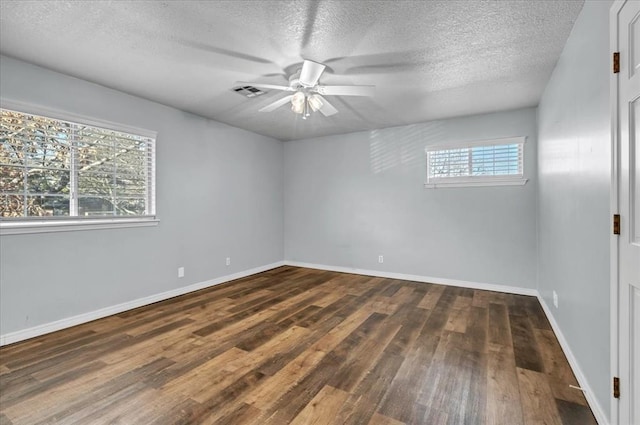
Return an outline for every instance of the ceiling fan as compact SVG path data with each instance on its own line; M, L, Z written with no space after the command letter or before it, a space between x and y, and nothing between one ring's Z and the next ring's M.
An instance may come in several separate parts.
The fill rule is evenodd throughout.
M239 84L262 88L280 90L293 93L282 98L260 109L259 112L270 112L290 102L292 111L301 115L304 120L310 115L311 111L319 111L325 116L330 116L335 114L339 111L326 100L324 96L373 96L376 86L364 85L330 86L318 84L320 77L326 68L323 64L308 60L304 60L302 67L299 71L289 77L289 86L248 82L239 82Z

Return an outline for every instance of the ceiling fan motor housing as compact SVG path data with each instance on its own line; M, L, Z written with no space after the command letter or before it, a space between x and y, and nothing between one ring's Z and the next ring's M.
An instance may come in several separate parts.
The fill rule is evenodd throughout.
M301 86L299 81L300 71L299 69L296 73L292 74L289 78L289 86L293 89L297 89Z

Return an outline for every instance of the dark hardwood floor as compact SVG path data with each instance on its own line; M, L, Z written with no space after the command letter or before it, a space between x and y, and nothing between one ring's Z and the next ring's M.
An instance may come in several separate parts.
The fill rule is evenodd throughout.
M26 341L0 349L0 425L9 424L359 424L382 425L419 424L524 424L596 424L581 391L568 386L578 385L536 298L531 297L282 266L270 271Z

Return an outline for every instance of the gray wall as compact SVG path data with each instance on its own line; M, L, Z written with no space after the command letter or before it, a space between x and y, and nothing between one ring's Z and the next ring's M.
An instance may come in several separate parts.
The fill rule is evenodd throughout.
M437 121L415 125L289 142L285 143L285 256L287 260L319 264L531 288L536 288L536 109L525 109L515 111ZM426 169L424 148L430 144L496 138L510 136L529 136L525 148L525 175L530 181L524 186L428 189L423 188ZM377 263L379 254L384 255L384 264Z
M157 209L160 225L154 227L4 236L0 238L0 333L4 334L57 320L283 260L283 149L282 142L205 119L145 100L5 57L0 57L0 92L3 98L31 103L113 122L157 131ZM186 277L177 279L177 269L180 265L185 267ZM225 267L226 256L232 256L232 266Z
M611 229L609 208L611 172L609 92L610 65L608 12L612 2L587 1L580 14L544 94L538 110L539 132L539 205L538 216L539 238L538 264L539 274L539 291L551 309L577 360L604 411L609 413L610 372L609 340L610 336L609 280L610 264L609 242ZM552 290L558 292L559 309L553 307Z

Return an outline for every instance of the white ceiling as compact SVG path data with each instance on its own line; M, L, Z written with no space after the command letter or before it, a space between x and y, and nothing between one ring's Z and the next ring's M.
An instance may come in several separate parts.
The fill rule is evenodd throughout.
M288 140L414 123L441 118L536 106L584 1L356 1L290 1L4 1L0 2L0 53L268 136ZM328 118L316 113L305 121L286 106L267 114L257 110L286 94L275 90L251 100L230 90L238 80L286 84L286 76L296 71L304 58L327 64L320 84L361 84L377 86L375 98L328 97L340 112Z

